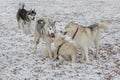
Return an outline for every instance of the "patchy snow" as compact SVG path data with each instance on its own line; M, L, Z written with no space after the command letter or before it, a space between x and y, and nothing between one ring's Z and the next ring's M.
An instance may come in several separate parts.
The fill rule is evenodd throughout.
M23 0L0 0L0 53L0 80L63 80L69 80L67 79L74 80L120 80L120 4L119 6L120 0ZM58 61L52 61L52 60L48 58L44 58L40 56L42 50L44 45L42 42L39 45L36 54L32 54L32 50L34 46L33 39L34 41L34 34L35 20L32 24L32 34L28 35L24 34L23 30L19 29L18 28L16 20L16 13L18 9L18 6L19 2L23 2L27 5L25 7L26 9L35 8L37 13L37 17L41 17L42 16L46 18L51 18L57 21L56 26L58 30L63 28L68 22L73 21L74 21L82 25L88 25L92 24L96 22L104 22L108 24L109 30L105 31L106 32L101 31L101 37L100 50L99 54L100 58L98 59L94 59L92 53L89 54L90 59L92 64L80 63L80 56L78 53L77 62L75 63L67 62L61 63ZM93 48L94 52L95 52L94 46Z

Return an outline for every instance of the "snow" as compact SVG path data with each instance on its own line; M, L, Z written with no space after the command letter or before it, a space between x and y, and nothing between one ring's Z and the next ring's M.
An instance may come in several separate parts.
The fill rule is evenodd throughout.
M0 53L0 80L63 80L96 80L119 80L120 78L120 25L120 4L119 6L120 0L23 0L0 0ZM66 24L71 21L74 21L82 25L87 25L85 26L92 24L96 22L104 22L108 24L109 29L105 32L101 31L101 40L99 54L99 59L95 59L94 60L93 55L94 54L89 51L89 56L92 64L80 63L80 54L77 55L77 62L75 63L68 62L60 63L60 61L54 61L48 58L44 58L41 56L41 52L44 46L44 43L40 42L38 46L37 53L32 55L32 51L34 46L34 33L35 21L31 24L32 30L32 34L28 35L25 34L22 29L18 29L18 26L16 20L16 13L18 9L18 6L19 2L23 2L27 5L25 7L26 9L35 8L35 9L37 13L37 18L41 17L50 18L57 21L56 26L58 30L63 29ZM92 46L93 52L95 52L95 48L93 47Z

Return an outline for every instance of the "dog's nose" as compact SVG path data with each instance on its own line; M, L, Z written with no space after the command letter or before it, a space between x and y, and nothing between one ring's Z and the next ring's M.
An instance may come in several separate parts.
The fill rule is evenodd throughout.
M51 33L51 37L54 38L55 38L55 37L54 33Z
M61 30L60 33L63 33Z
M34 16L32 20L36 19L35 18Z

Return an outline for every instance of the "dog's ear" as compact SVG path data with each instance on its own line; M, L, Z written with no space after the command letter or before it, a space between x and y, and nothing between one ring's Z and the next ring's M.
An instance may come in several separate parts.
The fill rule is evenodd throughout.
M35 9L32 10L35 11Z
M55 21L50 24L53 26L55 26L56 21Z
M29 11L31 12L32 11L32 7Z
M56 21L54 21L53 23L55 26Z

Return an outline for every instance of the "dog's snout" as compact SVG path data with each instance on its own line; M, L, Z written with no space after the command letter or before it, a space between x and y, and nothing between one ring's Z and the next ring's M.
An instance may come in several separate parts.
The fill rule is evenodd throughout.
M54 33L51 33L51 37L54 38L55 38L55 37Z
M32 20L36 19L35 18L34 16Z
M63 33L61 30L60 33Z

